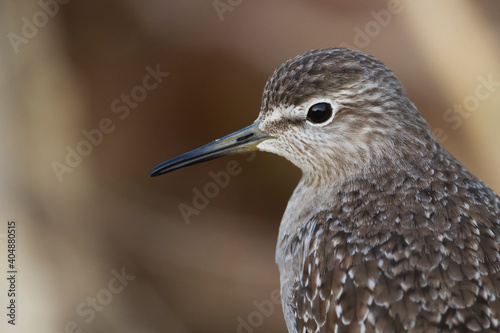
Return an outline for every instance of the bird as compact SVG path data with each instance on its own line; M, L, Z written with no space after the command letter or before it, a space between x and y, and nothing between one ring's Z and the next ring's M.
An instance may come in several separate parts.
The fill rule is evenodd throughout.
M160 164L151 171L150 176L158 176L186 166L233 154L259 150L285 157L302 171L302 177L290 198L280 224L275 258L280 272L280 291L285 322L289 332L500 332L500 197L469 171L441 145L393 72L378 59L359 51L343 48L329 48L310 51L284 62L271 76L265 84L259 116L253 124L213 142Z

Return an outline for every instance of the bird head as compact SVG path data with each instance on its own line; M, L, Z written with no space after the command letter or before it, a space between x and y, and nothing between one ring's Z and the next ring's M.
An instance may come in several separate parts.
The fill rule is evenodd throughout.
M259 117L252 125L159 165L151 172L151 176L157 176L176 169L222 156L255 150L270 152L285 157L301 169L305 175L337 178L341 178L358 171L368 164L386 159L406 160L411 157L419 157L431 148L433 140L426 122L408 98L402 85L388 68L378 60L361 52L342 48L311 51L287 61L278 68L269 79L265 87Z

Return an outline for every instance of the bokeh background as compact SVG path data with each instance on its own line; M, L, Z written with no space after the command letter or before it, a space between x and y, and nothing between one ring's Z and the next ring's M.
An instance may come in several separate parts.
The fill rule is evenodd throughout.
M0 168L0 249L0 309L6 307L6 222L14 218L18 227L18 321L15 327L6 324L5 310L1 311L0 331L5 332L285 332L285 327L280 306L268 307L280 282L274 260L275 243L282 213L301 172L281 158L260 152L250 163L247 156L231 157L187 168L159 178L148 178L149 170L160 162L251 124L258 115L263 86L274 69L287 59L311 49L348 45L373 55L387 64L404 84L411 97L447 149L492 188L500 192L500 86L481 87L481 78L500 83L500 3L496 0L418 0L365 1L241 0L201 1L171 0L58 0L0 1ZM201 209L187 219L180 213L179 205L193 206L196 189L200 190L213 181L209 173L224 171L231 160L238 164L242 170ZM89 151L83 131L98 128L103 120L112 128ZM145 96L139 95L149 69L170 73ZM68 150L79 147L88 153L58 176L54 163L66 164ZM109 285L116 273L124 270L131 280L119 292L110 293ZM127 106L121 99L134 92L140 99ZM447 111L457 105L468 112ZM475 99L476 88L482 91L481 99ZM257 305L268 304L266 312ZM93 311L92 298L97 300Z

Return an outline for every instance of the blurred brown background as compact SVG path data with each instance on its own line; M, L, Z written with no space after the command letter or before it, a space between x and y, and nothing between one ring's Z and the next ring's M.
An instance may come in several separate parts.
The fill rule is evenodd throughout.
M2 310L0 326L13 331L65 332L285 332L280 306L270 310L271 293L280 285L274 258L275 241L282 213L301 172L280 157L260 153L249 163L246 156L231 157L187 168L159 178L150 179L147 174L156 164L252 123L259 113L261 93L268 76L285 60L311 49L350 45L382 60L394 71L446 148L494 190L500 191L500 85L500 38L500 4L497 0L397 1L272 1L224 0L218 1L58 0L0 1L0 84L1 220L14 219L18 224L19 299L18 326L8 327ZM236 161L242 170L186 223L178 207L182 204L193 207L194 193L213 181L209 173L224 171L230 161ZM5 272L6 222L0 231L1 269ZM79 162L73 155L70 167L66 160L69 148L86 153ZM5 278L0 279L1 309L7 303ZM96 144L88 145L83 130L93 134ZM125 272L129 279L121 283L114 277ZM109 133L94 134L101 125ZM156 82L149 74L159 72Z

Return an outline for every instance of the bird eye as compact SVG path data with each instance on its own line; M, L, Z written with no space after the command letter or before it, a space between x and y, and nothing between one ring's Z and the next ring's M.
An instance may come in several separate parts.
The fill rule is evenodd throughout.
M333 112L332 107L329 103L326 103L322 102L324 103L319 103L315 104L309 108L307 115L307 119L311 122L316 124L323 123L330 119L332 115Z

